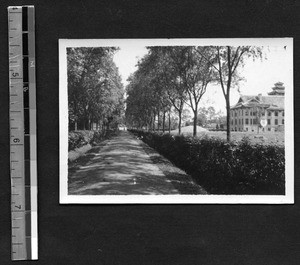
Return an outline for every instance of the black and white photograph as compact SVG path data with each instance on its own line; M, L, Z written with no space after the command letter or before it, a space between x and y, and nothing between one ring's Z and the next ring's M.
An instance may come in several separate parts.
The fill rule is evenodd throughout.
M200 203L262 203L271 204L294 203L293 145L293 40L289 38L251 39L59 39L59 52L60 164L60 203Z

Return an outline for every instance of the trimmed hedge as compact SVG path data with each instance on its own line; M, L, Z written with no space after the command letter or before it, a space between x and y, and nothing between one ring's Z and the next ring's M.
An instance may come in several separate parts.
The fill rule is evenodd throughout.
M92 145L102 140L103 140L107 133L99 131L87 131L82 130L84 131L75 131L69 132L68 139L68 151L74 150L75 148L79 148L85 145L90 144Z
M181 136L175 136L168 134L155 133L135 130L129 130L142 140L189 174L202 186L210 193L215 194L264 194L268 195L272 194L277 195L285 193L285 158L284 147L273 145L252 144L246 137L240 143L226 141L218 138L207 138L209 137L198 138Z

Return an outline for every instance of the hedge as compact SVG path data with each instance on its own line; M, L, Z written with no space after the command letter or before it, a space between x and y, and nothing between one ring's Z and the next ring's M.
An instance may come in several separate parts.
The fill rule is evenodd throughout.
M73 131L69 132L68 139L68 150L70 151L88 144L90 144L92 145L102 140L107 134L106 132L96 131L91 131L84 130L80 131Z
M157 133L134 130L129 130L142 140L189 174L204 188L211 194L263 194L268 195L272 194L280 195L285 193L285 158L284 147L280 146L272 145L252 144L246 137L239 143L226 141L218 138L207 138L209 137L198 138L179 135L175 136L168 134Z

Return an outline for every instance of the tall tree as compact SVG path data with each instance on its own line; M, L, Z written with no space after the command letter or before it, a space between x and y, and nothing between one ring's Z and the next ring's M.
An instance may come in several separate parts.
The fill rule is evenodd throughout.
M187 51L186 62L186 66L185 71L184 82L188 96L189 101L188 99L187 103L191 108L193 112L194 116L193 123L193 136L197 136L197 118L199 103L202 97L205 93L208 85L213 79L213 74L212 67L209 61L208 61L196 51L195 47L188 47ZM204 55L208 58L212 55L208 51L208 47L199 48Z
M179 120L178 125L178 133L181 134L182 114L183 110L186 99L186 88L184 84L186 61L186 47L174 46L169 46L167 47L151 47L150 50L159 58L157 61L158 68L157 72L158 74L156 78L161 82L163 88L164 94L167 98L166 102L171 103L175 110L177 111ZM170 106L167 107L170 109Z
M75 123L75 131L78 124L80 129L91 129L92 122L98 122L106 123L115 110L122 107L123 87L118 70L113 61L113 55L118 49L114 47L87 48L84 47L80 48L67 48L68 74L68 91L69 113L69 124Z
M203 47L198 47L197 52L206 59L215 70L217 75L217 81L221 86L222 92L224 96L226 104L227 124L227 141L230 141L231 136L230 119L230 93L232 88L237 85L241 78L238 72L239 68L243 67L245 63L245 58L262 58L262 48L253 46L239 46L235 47L231 46L210 46L211 57L209 57L202 52Z

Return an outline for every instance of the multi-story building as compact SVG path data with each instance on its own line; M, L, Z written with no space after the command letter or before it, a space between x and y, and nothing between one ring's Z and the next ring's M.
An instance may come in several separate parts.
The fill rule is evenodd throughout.
M230 111L231 119L231 131L257 132L280 131L284 130L284 98L285 88L281 82L277 82L273 88L272 87L272 92L268 93L268 96L262 96L262 94L255 96L241 96L239 100L236 105L232 106Z

